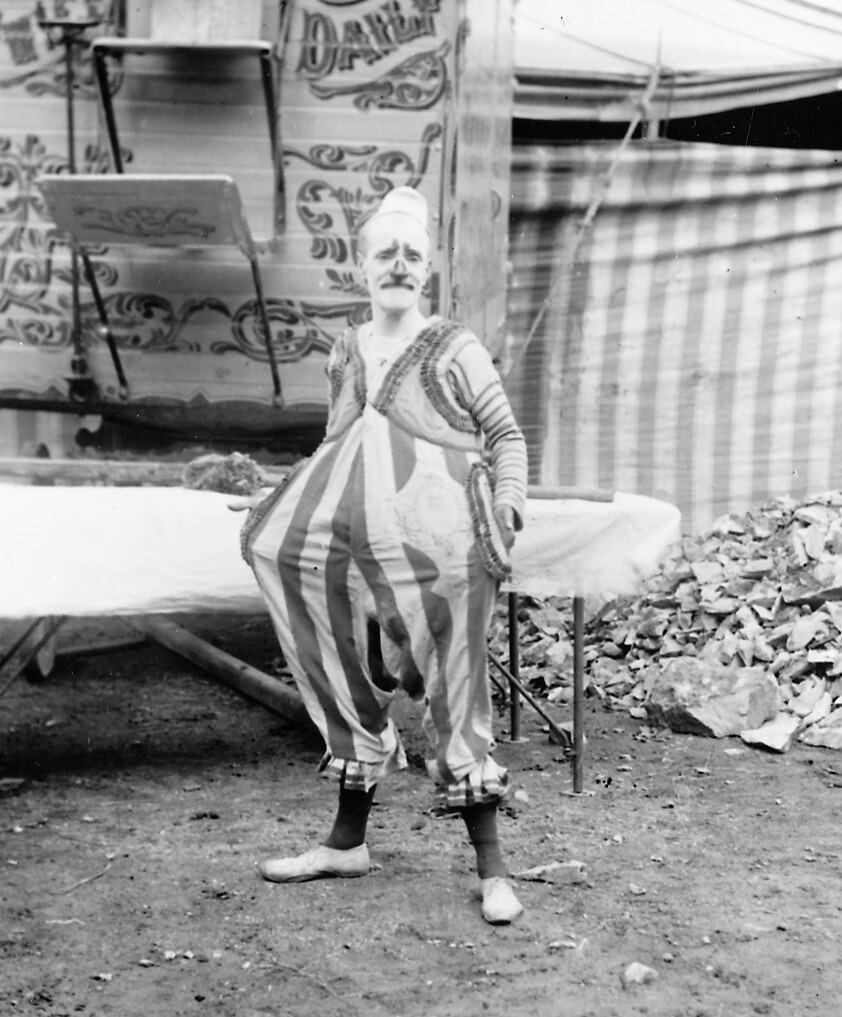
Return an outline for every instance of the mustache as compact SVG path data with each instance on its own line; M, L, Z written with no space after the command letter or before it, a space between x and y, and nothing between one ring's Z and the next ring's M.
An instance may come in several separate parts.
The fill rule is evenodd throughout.
M412 283L399 280L392 280L392 281L383 283L381 288L402 288L410 290L415 289Z

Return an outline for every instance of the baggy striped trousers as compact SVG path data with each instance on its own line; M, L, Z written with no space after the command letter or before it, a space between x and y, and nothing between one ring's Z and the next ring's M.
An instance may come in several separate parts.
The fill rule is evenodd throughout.
M369 787L381 776L403 765L403 748L388 709L400 684L426 701L423 725L433 749L427 768L450 807L497 799L505 788L506 773L489 755L493 742L486 639L496 596L496 582L481 565L464 482L479 453L448 449L407 433L367 403L362 414L340 437L323 443L293 478L249 536L250 558L284 653L308 712L326 741L329 775L341 775L351 787ZM370 663L369 620L376 619L381 631L386 674Z

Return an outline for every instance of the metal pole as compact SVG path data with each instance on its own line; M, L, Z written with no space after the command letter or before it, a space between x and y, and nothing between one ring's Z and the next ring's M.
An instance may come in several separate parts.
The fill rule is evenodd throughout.
M264 295L258 261L256 255L249 255L261 324L264 335L264 341L267 352L273 386L273 403L279 407L282 403L282 391L275 351L273 345L271 327Z
M277 163L277 142L278 116L275 98L273 61L269 53L263 52L259 54L261 76L264 93L264 97L267 114L271 156L274 167Z
M575 595L573 602L574 673L573 678L573 738L574 742L573 763L573 792L579 794L583 792L584 778L584 654L583 648L584 638L584 597Z
M75 85L73 66L73 52L74 34L70 28L65 27L61 33L65 51L66 85L66 110L68 170L71 175L76 173L74 99L73 93ZM71 237L71 278L72 324L71 338L74 358L84 358L84 353L81 338L81 322L78 255L75 244Z
M123 164L120 149L116 121L110 89L106 59L106 55L95 43L93 47L93 62L98 88L102 112L104 116L109 143L109 148L113 167L116 173L123 173Z
M516 682L521 696L547 724L551 734L555 736L556 744L562 746L567 756L572 750L572 741L568 732L558 726L555 722L530 693L511 673L493 653L489 652L489 660L500 673L511 683ZM490 678L504 694L508 691L506 685L489 671Z
M509 669L515 680L519 680L519 636L518 613L518 596L516 592L508 592L508 635ZM510 710L510 741L518 741L520 737L521 705L519 690L514 681L509 681Z
M120 386L120 398L125 400L128 396L128 382L122 364L117 344L109 325L106 307L97 283L94 268L87 253L82 248L80 255L89 287L91 291L100 321L102 333L105 339Z
M71 31L67 28L63 31L62 40L65 50L66 88L66 111L68 158L68 169L71 174L75 174L76 170L75 147L75 127L73 94L74 82L73 61L72 52L74 37Z
M64 54L66 85L65 91L67 140L67 159L69 175L76 175L76 158L74 100L75 81L73 63L73 48L86 30L99 24L103 20L99 17L50 19L43 17L43 10L40 3L37 9L40 13L38 25L48 32L54 30L60 33L59 41L64 46ZM71 401L90 402L97 394L96 383L89 373L82 335L80 296L80 275L79 256L73 237L69 239L71 283L71 354L70 375L68 379L68 393Z

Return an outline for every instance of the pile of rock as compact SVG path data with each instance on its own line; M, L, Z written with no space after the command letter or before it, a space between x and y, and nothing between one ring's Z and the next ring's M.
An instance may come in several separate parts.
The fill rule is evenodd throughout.
M743 516L725 515L703 536L683 539L637 598L612 602L592 612L587 628L585 654L590 690L613 706L678 729L713 735L740 734L746 742L784 751L796 737L808 744L842 748L842 492L832 492L802 502L781 498ZM563 606L550 602L528 608L527 641L522 650L523 676L551 699L569 699L570 619Z

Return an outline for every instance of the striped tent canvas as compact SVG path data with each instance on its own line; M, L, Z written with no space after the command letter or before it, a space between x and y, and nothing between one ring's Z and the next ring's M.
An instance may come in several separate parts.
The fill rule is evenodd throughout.
M507 387L529 442L532 482L607 488L666 499L681 508L685 533L704 529L723 513L744 511L775 496L802 496L842 485L842 164L835 152L779 150L668 142L638 143L619 151L616 143L514 149L511 245L510 341ZM587 230L580 227L593 203L599 206ZM536 328L536 314L544 303L547 309Z

